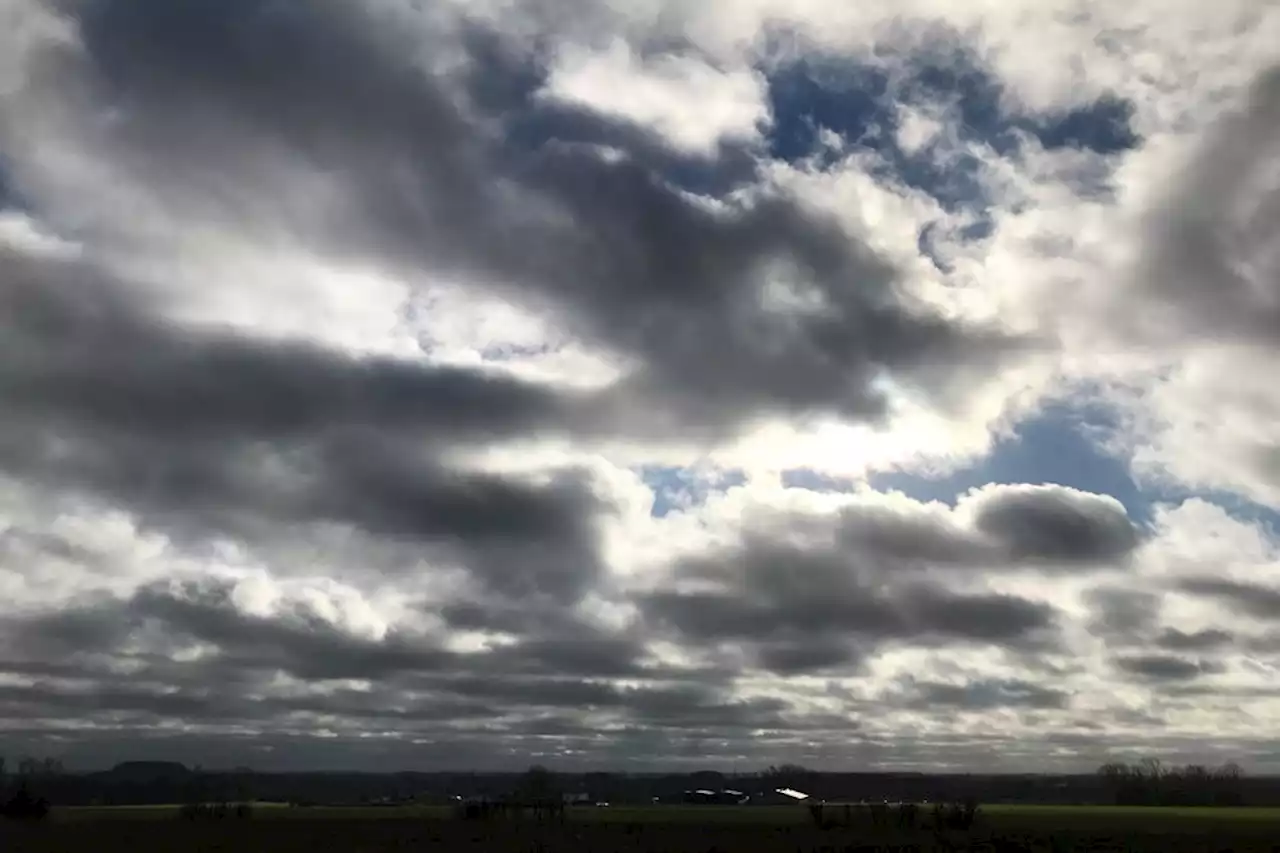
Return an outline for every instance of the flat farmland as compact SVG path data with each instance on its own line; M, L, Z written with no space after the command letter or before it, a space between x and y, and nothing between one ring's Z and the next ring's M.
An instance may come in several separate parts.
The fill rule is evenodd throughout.
M570 809L563 822L513 818L462 822L446 807L292 807L258 805L252 819L198 822L180 820L177 807L102 807L57 809L46 824L30 826L0 825L0 850L39 853L87 851L221 851L225 853L425 850L506 853L644 851L671 853L782 851L789 853L830 853L880 850L1101 851L1280 851L1280 809L1244 808L1235 809L1001 805L985 806L972 830L938 833L926 828L879 827L855 818L854 825L823 829L813 825L805 809L790 806L768 807L662 806ZM826 806L839 816L842 805Z

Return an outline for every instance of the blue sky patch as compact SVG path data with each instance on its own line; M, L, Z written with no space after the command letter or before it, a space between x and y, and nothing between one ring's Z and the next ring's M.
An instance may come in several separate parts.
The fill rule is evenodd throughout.
M804 58L766 74L774 124L769 136L769 152L776 158L798 163L821 149L819 128L837 133L848 145L859 146L884 154L895 166L906 167L903 181L926 191L940 178L934 165L903 151L895 139L900 126L899 104L931 109L946 107L954 121L951 129L958 141L986 145L1002 156L1013 156L1022 146L1022 133L1034 138L1047 149L1073 147L1108 154L1134 149L1142 141L1132 128L1133 104L1113 95L1063 112L1038 115L1010 111L1003 105L1004 87L970 50L958 46L949 53L907 55L901 58L902 70L893 76L881 65L836 58Z
M655 493L651 516L661 518L673 510L700 505L713 493L722 492L745 483L745 473L738 469L720 470L707 470L652 465L640 467L639 472L643 480Z
M1235 519L1269 528L1273 535L1280 535L1280 513L1232 494L1210 491L1198 491L1169 485L1149 486L1138 482L1131 476L1127 460L1105 452L1090 434L1104 434L1116 425L1105 407L1056 404L1019 425L1011 436L998 440L989 455L973 464L938 477L901 472L879 473L869 478L870 485L879 491L898 490L920 501L937 501L953 506L962 494L990 483L1013 484L1055 484L1114 497L1122 503L1135 523L1145 527L1152 523L1155 504L1176 504L1195 496L1221 507ZM822 491L850 491L856 483L852 480L829 476L807 469L787 470L782 476L784 486Z
M918 500L935 500L954 505L957 498L969 490L991 483L1057 484L1095 493L1111 495L1121 502L1135 522L1145 525L1151 521L1154 495L1144 492L1130 474L1127 461L1107 453L1087 434L1092 430L1111 428L1113 422L1102 408L1054 405L1017 426L1012 435L998 440L990 453L974 464L937 478L899 472L872 475L871 484L876 489L901 491Z
M791 162L799 162L821 152L820 134L822 129L833 131L848 143L867 147L878 152L885 152L892 144L885 131L892 133L893 125L889 123L888 76L884 69L851 63L818 63L802 60L768 75L768 95L774 124L768 136L768 152L773 158ZM834 162L834 155L828 155L827 166Z
M1076 147L1108 155L1132 149L1142 142L1132 127L1133 104L1113 96L1057 114L1031 115L1006 109L1002 83L981 62L974 52L958 41L950 50L890 57L890 62L862 62L836 57L806 57L767 72L769 98L774 124L768 135L769 155L793 163L812 162L823 168L833 165L842 154L823 143L823 130L838 135L845 149L861 149L877 154L881 164L872 173L886 183L898 183L930 195L950 214L967 214L972 221L957 237L963 241L983 239L991 233L993 200L984 180L982 161L969 149L981 145L1004 157L1017 156L1027 135L1048 149ZM915 150L905 150L897 140L901 127L900 104L919 108L931 114L941 111L950 123L946 132ZM928 223L920 233L920 249L946 271L946 265L935 250L936 236ZM890 64L901 66L891 75Z
M1046 149L1070 147L1090 150L1103 154L1115 154L1134 149L1141 144L1141 139L1133 128L1134 105L1130 101L1112 96L1105 96L1087 107L1079 107L1068 112L1039 122L1027 122L1026 129L1038 138Z
M876 176L887 183L900 183L933 196L948 213L971 212L977 221L961 239L980 239L990 232L989 211L991 200L983 181L981 161L964 149L970 145L985 145L1004 157L1018 154L1023 133L1036 138L1047 148L1076 146L1108 154L1133 148L1140 142L1131 126L1132 104L1112 97L1056 115L1036 116L1005 110L1002 84L959 39L947 50L890 57L899 67L814 54L765 71L772 122L763 152L741 143L725 142L707 156L677 151L649 129L571 105L550 102L534 97L547 81L547 69L538 55L514 54L479 32L471 36L476 67L470 95L481 108L504 116L507 132L505 143L513 155L537 150L550 143L591 144L619 149L665 180L688 191L715 196L755 180L759 155L794 163L810 161L825 169L843 155L823 143L824 132L836 134L845 148L869 149L880 157ZM954 123L945 138L908 153L898 143L899 103L934 110L944 105Z

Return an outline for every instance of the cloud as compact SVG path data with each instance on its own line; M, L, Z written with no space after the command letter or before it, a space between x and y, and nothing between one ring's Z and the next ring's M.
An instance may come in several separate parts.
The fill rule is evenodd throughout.
M907 502L897 506L847 498L825 515L754 510L737 543L718 552L679 559L668 584L645 594L641 608L650 621L708 646L732 642L754 650L758 665L786 670L823 669L838 663L854 664L872 649L895 642L996 644L1022 649L1052 643L1058 615L1050 604L1010 594L962 587L975 571L1016 572L1027 566L1099 562L1116 565L1136 543L1118 506L1103 503L1102 524L1089 524L1098 515L1075 515L1065 537L1058 511L1068 499L1088 507L1092 497L1049 488L1027 491L996 487L968 497L953 514L961 519L974 518L972 530L935 508ZM1116 530L1127 531L1123 548L1091 546ZM948 573L956 589L944 586Z
M1194 320L1207 334L1274 342L1273 302L1276 269L1268 262L1269 251L1266 244L1275 227L1276 190L1267 169L1270 148L1278 131L1277 106L1280 102L1280 70L1270 69L1255 79L1241 108L1223 117L1201 143L1184 178L1174 186L1171 196L1152 218L1144 283L1176 312L1184 312L1183 322ZM1244 208L1234 216L1228 211L1238 205Z
M126 4L95 1L79 12L86 86L117 115L99 143L153 178L148 189L165 208L224 224L267 217L309 243L444 275L463 276L534 308L549 308L592 343L633 364L619 388L619 401L637 418L647 410L630 403L637 398L697 425L724 428L758 413L829 411L874 419L886 406L874 382L897 373L927 385L945 381L952 370L985 369L1018 343L997 328L970 327L908 302L895 292L896 269L831 218L767 188L713 208L688 198L640 161L607 155L573 138L550 139L532 148L505 144L481 105L467 97L468 81L529 73L517 56L467 55L455 73L418 68L387 23L333 3L291 11L249 2L218 12L188 1L143 15ZM764 296L774 277L816 300L821 313L770 308ZM247 198L253 203L209 211L209 198ZM321 218L308 196L316 184L330 203ZM506 112L538 111L532 94ZM337 74L333 55L361 71ZM182 105L202 103L198 118ZM171 144L179 131L189 144Z
M1144 377L1141 392L1116 396L1129 415L1131 434L1123 438L1139 473L1156 483L1184 483L1194 489L1230 491L1273 509L1277 504L1276 440L1259 426L1275 413L1277 402L1272 390L1255 381L1250 366L1274 358L1280 260L1274 250L1280 195L1272 152L1280 129L1276 111L1280 98L1280 72L1273 66L1259 71L1241 97L1202 136L1178 152L1178 178L1154 194L1142 220L1141 247L1130 272L1136 285L1117 292L1113 302L1124 304L1108 322L1128 339L1160 354L1157 377ZM1237 381L1222 383L1223 375L1237 376Z
M1170 651L1187 651L1210 650L1229 645L1234 641L1233 633L1219 629L1205 629L1189 633L1173 628L1167 628L1157 641L1159 646Z
M1234 609L1240 610L1259 619L1270 620L1280 617L1280 590L1258 584L1245 583L1226 579L1200 578L1185 581L1181 588L1190 593L1219 599Z
M1121 751L1160 752L1171 762L1263 753L1250 733L1280 712L1269 689L1276 665L1275 392L1255 368L1274 359L1275 42L1280 16L1245 0L1205 10L1086 4L1085 11L914 0L906 6L734 0L725 4L463 3L62 0L0 4L0 593L0 751L62 754L77 767L141 756L286 768L557 765L654 769L742 761L892 768L1089 770Z
M566 592L596 571L589 518L597 505L588 482L567 471L543 486L453 469L439 458L443 448L563 419L571 406L554 392L473 371L382 360L355 360L311 346L278 344L183 330L137 311L124 291L74 265L8 256L0 296L4 303L7 359L0 381L12 414L0 434L0 456L7 471L61 488L82 489L122 502L171 531L266 537L278 524L339 522L369 533L425 541L458 541L491 552L488 582L534 592L542 585ZM518 578L506 572L511 550L502 541L524 542L527 559ZM555 550L554 559L538 561L539 549Z
M1104 637L1123 639L1148 633L1157 624L1163 603L1162 595L1147 591L1124 588L1103 586L1091 590L1088 596L1091 614L1090 630Z
M1117 665L1126 672L1141 677L1156 680L1182 681L1195 678L1203 674L1215 672L1217 669L1213 664L1171 655L1153 654L1141 656L1117 658Z
M351 613L331 612L336 601L283 595L269 613L248 610L244 584L203 582L150 584L125 599L100 600L69 609L33 614L9 625L5 671L32 682L11 686L0 699L1 706L77 717L96 726L113 718L134 724L181 715L191 728L274 721L287 725L301 715L344 719L348 725L387 725L461 732L477 725L501 725L515 733L532 729L534 712L562 714L567 727L582 724L571 712L590 712L614 723L688 731L712 724L733 727L784 726L788 705L777 700L741 700L731 696L713 672L644 665L641 646L577 623L571 636L540 626L543 635L465 652L449 647L452 635L424 613L437 630L388 629L375 636L347 624ZM128 685L115 683L121 665L130 671ZM627 687L610 680L622 676L632 682Z
M939 682L923 682L910 684L910 705L920 708L952 707L962 712L985 711L993 708L1014 707L1060 709L1067 705L1070 697L1066 692L1027 682L1014 680L1010 681L981 681L963 684L951 684Z
M769 119L758 77L745 69L733 71L714 68L698 58L664 53L648 60L635 56L626 41L616 40L602 53L589 53L579 50L562 50L539 93L543 97L585 107L601 115L612 116L654 129L674 146L689 153L714 156L721 140L752 141Z
M975 525L978 530L1001 541L1015 559L1057 560L1068 563L1096 561L1106 563L1123 557L1139 545L1138 533L1117 500L1061 488L1042 486L992 490L975 510Z

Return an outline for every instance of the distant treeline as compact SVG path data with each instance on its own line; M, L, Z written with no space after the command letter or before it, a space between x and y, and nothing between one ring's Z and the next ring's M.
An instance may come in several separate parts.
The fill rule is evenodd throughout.
M548 784L558 792L619 805L681 800L688 789L736 789L754 797L780 787L796 788L819 800L846 801L960 802L970 798L984 803L1280 805L1280 777L1247 777L1231 764L1220 768L1168 767L1149 759L1134 765L1110 764L1093 773L1072 775L1011 775L895 773L822 773L791 765L751 774L724 774L712 771L677 774L551 773ZM499 797L519 788L527 773L408 772L392 773L261 773L244 768L232 771L204 771L169 762L127 762L108 771L80 774L67 772L55 763L32 762L0 779L0 789L12 790L21 781L56 805L129 805L258 800L301 804L448 803L455 797Z
M1247 783L1239 767L1230 763L1217 767L1198 765L1169 767L1154 759L1147 759L1135 764L1111 763L1100 768L1099 774L1106 783L1113 802L1120 805L1165 805L1238 806L1257 798L1257 782L1267 782L1272 780L1254 780L1254 786Z

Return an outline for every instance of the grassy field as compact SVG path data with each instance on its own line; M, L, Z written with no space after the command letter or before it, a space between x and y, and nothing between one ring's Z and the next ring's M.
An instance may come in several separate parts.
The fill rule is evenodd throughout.
M1083 820L1095 823L1126 825L1135 821L1182 824L1259 822L1273 824L1280 830L1280 807L1175 807L990 804L981 806L981 815L995 822L1074 823ZM808 811L800 806L721 806L672 804L651 806L570 807L566 818L576 822L627 823L631 822L760 823L790 824L810 822ZM324 806L299 808L280 803L254 803L254 820L328 820L333 819L450 820L453 816L453 807L441 805L413 806ZM179 805L58 807L53 810L53 819L60 822L73 821L177 819ZM826 806L830 809L841 809L839 803Z
M0 850L44 853L86 851L220 851L224 853L324 853L331 851L453 850L480 853L612 853L616 851L662 851L666 853L768 853L837 853L841 851L923 851L927 850L1042 851L1090 850L1117 851L1280 851L1280 809L1230 809L993 805L984 807L973 830L937 835L929 829L906 830L861 824L824 830L813 826L806 809L793 806L763 807L675 806L584 808L569 810L564 823L509 819L484 823L454 820L448 807L290 807L259 804L251 820L194 823L178 819L178 806L56 808L48 824L26 827L0 825Z

